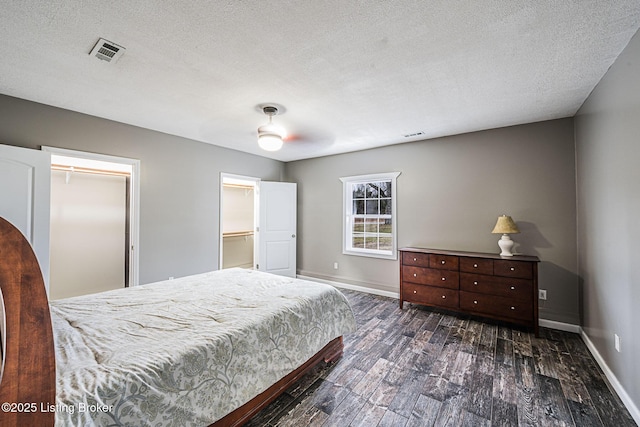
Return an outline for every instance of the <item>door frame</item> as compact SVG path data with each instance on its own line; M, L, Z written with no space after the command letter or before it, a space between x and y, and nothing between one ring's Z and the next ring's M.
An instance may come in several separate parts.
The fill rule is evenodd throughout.
M253 268L255 268L258 259L259 251L259 230L258 226L259 220L259 189L261 178L220 172L219 189L219 245L218 270L221 270L223 266L223 229L224 185L226 180L228 183L235 182L253 186L254 190L254 206L253 221L254 237L253 260Z
M112 163L123 164L131 167L131 177L129 185L129 230L129 286L131 287L139 285L139 239L140 217L140 160L116 156L60 148L48 146L42 146L41 150L49 153L53 155L57 155L97 161L103 161Z

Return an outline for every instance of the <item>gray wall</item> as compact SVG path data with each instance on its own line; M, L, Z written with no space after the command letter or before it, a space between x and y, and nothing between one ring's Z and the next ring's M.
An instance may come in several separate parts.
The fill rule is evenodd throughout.
M298 183L298 266L299 274L395 292L399 289L399 262L342 254L342 185L339 178L343 176L398 171L398 245L499 253L497 242L499 236L490 233L498 217L502 213L512 215L522 233L512 236L520 253L539 256L542 261L539 268L540 287L548 290L548 300L540 306L541 318L575 324L579 323L578 289L577 284L574 132L572 118L497 129L346 154L286 163L285 180ZM339 269L334 271L333 262L339 262Z
M86 115L2 95L0 99L0 143L36 149L43 145L139 159L141 163L140 212L140 284L207 271L218 268L219 252L219 188L220 172L258 177L267 180L281 181L284 163L260 157Z
M640 415L640 367L640 332L638 317L640 301L640 185L640 33L637 33L580 109L575 119L577 163L579 273L582 280L583 329L602 357L624 388L635 405L636 421ZM614 334L621 336L621 353L614 350Z

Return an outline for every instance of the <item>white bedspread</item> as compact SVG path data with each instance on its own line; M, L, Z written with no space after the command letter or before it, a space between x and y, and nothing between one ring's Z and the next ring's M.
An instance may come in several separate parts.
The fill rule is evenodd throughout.
M57 382L56 426L95 426L118 425L145 426L206 426L245 403L306 361L334 338L355 330L355 319L346 298L331 286L248 270L230 269L136 287L50 302L56 348Z

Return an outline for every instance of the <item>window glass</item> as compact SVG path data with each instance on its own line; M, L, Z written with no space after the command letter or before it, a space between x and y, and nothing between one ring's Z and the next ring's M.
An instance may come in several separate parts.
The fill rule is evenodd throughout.
M399 173L382 174L348 177L342 178L344 197L345 214L343 233L343 253L357 255L396 259L396 209L395 197L396 179Z

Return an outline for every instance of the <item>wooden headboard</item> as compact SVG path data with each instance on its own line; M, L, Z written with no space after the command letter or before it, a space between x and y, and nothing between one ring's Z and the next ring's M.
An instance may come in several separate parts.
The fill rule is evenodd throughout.
M55 413L46 410L56 404L55 387L55 351L48 300L41 271L34 253L29 243L18 229L4 219L0 217L0 291L4 301L5 329L2 334L6 341L6 350L0 388L0 404L9 403L0 410L0 426L53 426Z

